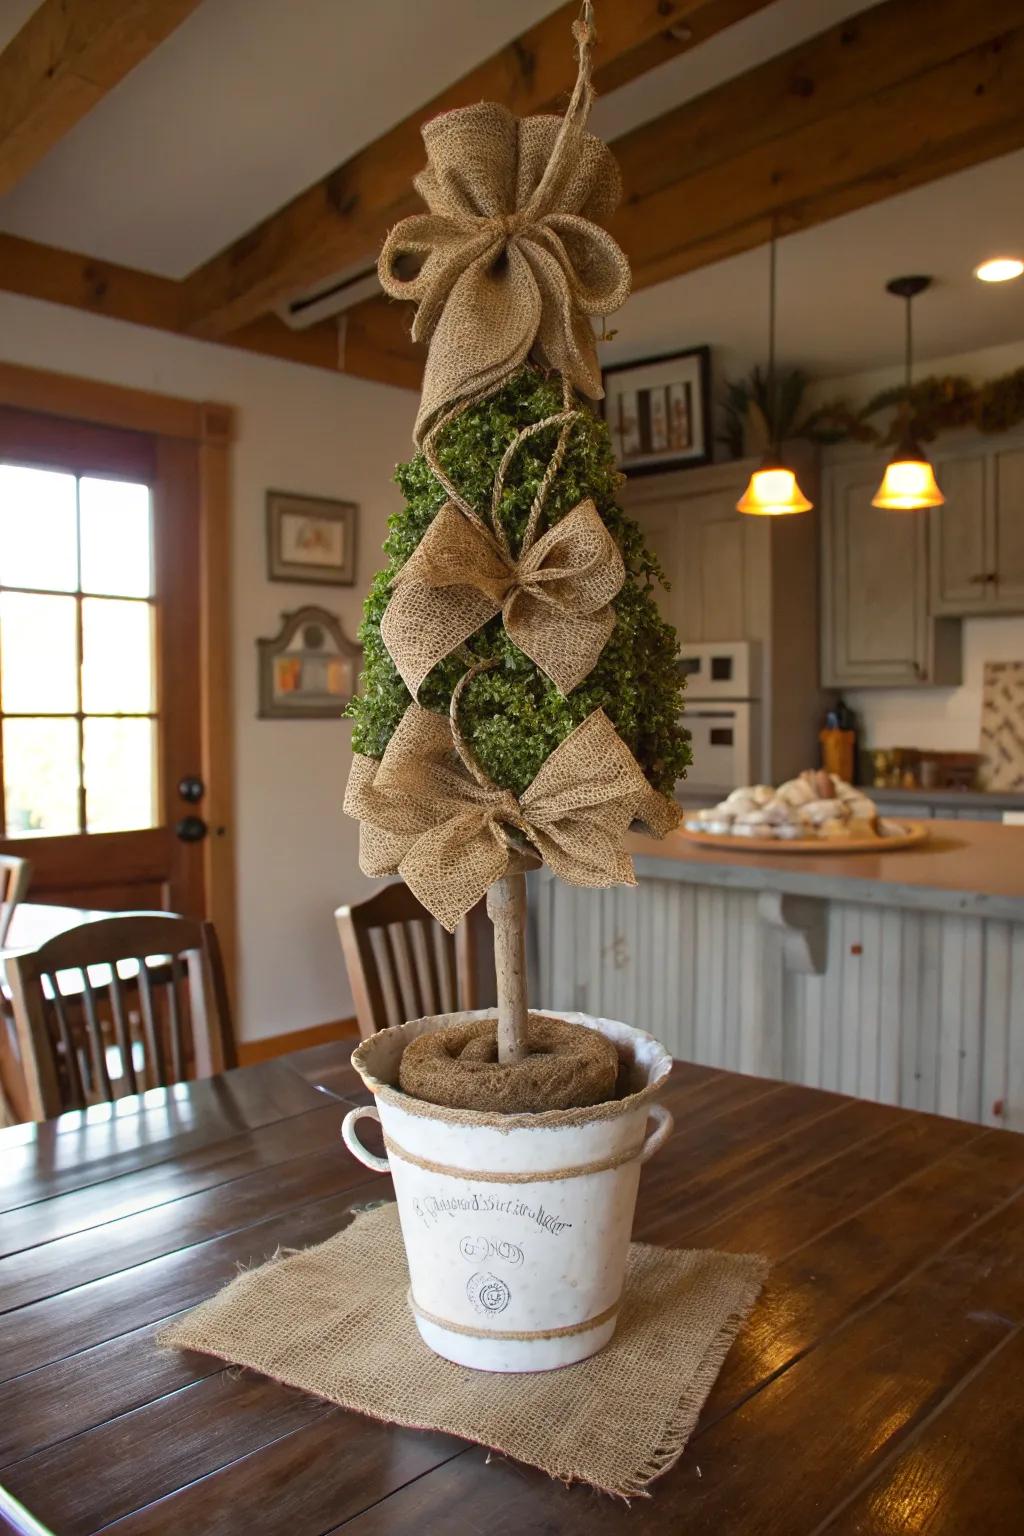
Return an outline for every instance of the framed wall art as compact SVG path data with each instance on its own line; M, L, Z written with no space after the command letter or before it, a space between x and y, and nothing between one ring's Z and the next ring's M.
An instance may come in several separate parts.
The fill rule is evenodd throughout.
M282 616L282 626L274 637L257 639L259 663L259 719L338 719L356 691L362 656L361 646L348 639L337 616L320 607L308 606Z
M357 507L354 503L271 490L266 495L268 578L273 581L301 582L343 586L355 583L355 552Z
M610 430L616 457L626 475L639 475L705 464L711 462L712 430L710 411L710 349L705 346L678 353L606 368L603 375L605 390L603 413Z

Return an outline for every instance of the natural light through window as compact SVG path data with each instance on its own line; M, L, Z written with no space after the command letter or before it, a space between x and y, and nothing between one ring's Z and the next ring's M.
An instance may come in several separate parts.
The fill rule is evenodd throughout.
M155 617L151 496L148 485L0 463L0 751L2 755L3 825L8 838L133 830L157 824L157 725L155 669Z

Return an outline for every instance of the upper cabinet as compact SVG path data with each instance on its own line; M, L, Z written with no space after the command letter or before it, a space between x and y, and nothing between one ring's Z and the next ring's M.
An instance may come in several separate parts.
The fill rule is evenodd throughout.
M1024 612L1024 443L989 438L968 448L942 450L935 454L936 471L947 503L930 513L930 608L935 615L958 616Z
M824 706L817 675L817 569L818 513L778 518L742 515L735 509L757 461L735 462L631 479L621 488L620 503L639 522L649 545L662 562L671 589L657 598L662 613L676 628L683 643L757 641L765 664L759 687L763 736L762 773L773 782L791 776L817 757L817 731ZM787 445L787 460L792 462L808 495L816 501L816 455L804 444Z
M636 518L664 568L671 588L659 601L660 608L685 643L761 639L760 552L742 525L751 522L736 512L737 485L743 472L735 465L694 469L628 480L621 491L622 504Z
M871 505L885 462L875 459L834 463L825 471L823 487L822 595L822 683L829 688L959 683L960 677L960 626L951 620L934 618L929 611L928 519L925 514L881 510Z
M990 587L991 607L1000 611L1024 612L1024 443L998 450L994 455L992 534L992 565L996 580Z

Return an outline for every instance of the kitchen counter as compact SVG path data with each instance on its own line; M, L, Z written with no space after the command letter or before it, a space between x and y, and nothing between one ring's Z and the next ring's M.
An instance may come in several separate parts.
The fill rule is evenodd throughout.
M661 841L630 835L638 886L595 891L566 886L543 869L530 876L533 992L545 1005L625 1020L651 1032L683 1060L765 1075L996 1126L1024 1130L1024 827L983 821L927 820L928 840L907 850L875 853L801 854L699 846L677 833Z
M999 810L1007 809L1024 810L1024 792L925 788L921 787L907 788L863 786L863 792L876 802L917 804L923 802L931 806L954 809Z
M860 853L775 853L750 851L738 838L736 851L699 844L677 832L660 841L641 834L630 834L626 846L637 862L637 873L725 887L859 901L871 904L968 913L1024 922L1024 826L1008 826L998 823L935 819L928 821L926 842L901 850Z
M1024 793L1003 791L933 789L915 788L911 789L859 786L874 802L882 814L927 818L987 819L1001 822L1004 811L1024 811ZM722 796L722 792L693 789L683 781L677 788L675 797L680 805L687 809L701 808L715 804Z

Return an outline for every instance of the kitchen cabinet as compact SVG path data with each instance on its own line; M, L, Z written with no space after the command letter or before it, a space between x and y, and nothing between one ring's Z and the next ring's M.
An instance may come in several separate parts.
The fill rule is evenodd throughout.
M970 444L961 444L935 453L936 472L947 503L930 512L930 612L941 617L1024 612L1024 443L994 439L972 439Z
M990 588L990 607L991 611L1024 612L1024 442L997 450L993 455L994 463L992 511L992 564L996 579Z
M885 466L881 458L831 463L824 474L822 548L822 683L827 687L954 685L960 682L960 627L956 619L934 616L929 609L929 524L926 515L877 509L870 504Z
M817 734L825 704L817 676L818 618L817 569L818 513L778 518L746 516L735 510L757 461L734 462L627 480L620 493L621 506L638 521L650 548L662 562L671 590L658 593L659 609L677 630L683 645L710 642L755 641L760 647L764 674L753 694L761 700L762 775L778 780L817 760ZM816 455L805 445L787 445L786 453L810 499L816 500Z

